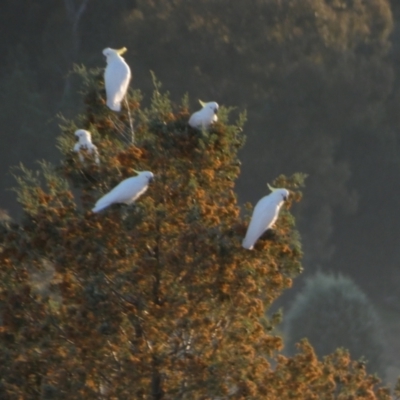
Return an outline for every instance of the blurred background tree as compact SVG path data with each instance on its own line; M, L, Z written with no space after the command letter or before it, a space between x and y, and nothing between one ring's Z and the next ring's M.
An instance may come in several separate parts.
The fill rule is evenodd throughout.
M319 357L326 356L338 348L345 348L349 350L352 358L357 359L365 358L367 365L367 370L371 373L376 373L381 376L385 374L384 343L384 338L382 334L381 324L374 308L367 296L362 292L352 280L341 275L336 276L324 273L318 273L312 277L307 279L304 289L295 298L291 307L285 315L285 341L288 354L294 354L296 350L296 345L302 338L307 338Z

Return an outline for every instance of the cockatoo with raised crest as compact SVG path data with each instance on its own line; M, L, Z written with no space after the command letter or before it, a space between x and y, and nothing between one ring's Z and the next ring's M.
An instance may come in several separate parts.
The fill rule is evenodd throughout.
M199 100L199 101L203 108L200 110L192 114L188 122L191 127L198 129L208 129L212 123L218 121L217 113L220 106L215 102L210 102L206 103Z
M124 47L120 49L115 49L107 48L103 50L103 54L106 56L107 66L104 75L105 87L107 99L106 103L109 108L114 111L121 112L121 104L127 92L131 78L131 72L130 68L121 55L128 50Z
M289 191L283 188L272 188L269 184L268 186L272 193L260 199L254 208L251 220L247 230L246 236L243 240L242 245L245 249L251 250L256 242L264 232L273 226L277 219L281 208L284 202L288 199Z

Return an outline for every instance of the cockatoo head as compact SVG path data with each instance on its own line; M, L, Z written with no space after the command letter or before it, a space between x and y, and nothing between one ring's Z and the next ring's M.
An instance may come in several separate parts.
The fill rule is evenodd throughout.
M281 201L287 201L289 196L289 192L287 189L281 188L274 188L268 184L268 187L274 195L275 196Z
M82 142L91 142L91 135L89 131L81 129L75 131L75 135L81 143Z
M152 172L148 171L136 171L135 169L135 171L138 175L139 176L144 178L147 179L148 182L151 182L154 178L154 174Z
M120 49L105 48L103 51L103 55L106 56L107 61L108 61L123 54L128 50L126 49L128 48L124 47Z
M214 102L209 102L207 103L200 100L199 101L201 105L202 105L203 109L206 109L213 110L211 111L215 114L217 114L219 107L218 103Z

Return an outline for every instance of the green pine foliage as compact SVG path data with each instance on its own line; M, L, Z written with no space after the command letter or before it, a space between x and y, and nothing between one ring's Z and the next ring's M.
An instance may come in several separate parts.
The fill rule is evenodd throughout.
M308 339L319 356L324 356L332 352L339 347L343 347L349 350L353 359L365 358L367 362L367 369L372 373L378 373L383 377L383 340L378 317L371 302L352 280L339 274L338 276L319 272L307 280L304 290L297 295L285 318L286 339L287 351L291 354L295 352L297 342L304 338Z

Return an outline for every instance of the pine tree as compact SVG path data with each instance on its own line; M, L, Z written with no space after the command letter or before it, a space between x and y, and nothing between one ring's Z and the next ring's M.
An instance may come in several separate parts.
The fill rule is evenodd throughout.
M187 124L189 113L186 100L174 107L157 82L150 106L143 109L139 92L131 92L123 112L116 114L106 108L101 71L82 71L86 85L85 95L86 113L73 121L63 121L59 145L64 157L62 165L56 168L41 161L39 173L22 168L18 177L17 197L25 211L20 224L6 223L0 232L0 311L0 396L5 399L207 399L314 398L323 392L328 399L335 391L360 395L367 392L369 398L389 399L386 389L373 390L378 380L369 376L341 351L323 362L317 360L310 346L304 343L300 354L290 359L276 355L282 348L282 339L272 331L279 317L265 318L266 310L300 271L301 250L290 209L292 202L299 200L302 176L278 177L273 184L291 189L290 200L281 213L272 238L260 238L252 252L240 247L249 216L241 217L233 187L240 170L236 152L244 143L242 114L235 125L228 124L228 110L221 109L220 121L207 132L194 131ZM123 179L134 174L136 170L151 170L156 179L134 206L113 205L97 215L90 211L96 199ZM101 158L99 166L88 156L83 163L73 151L73 132L77 127L90 129ZM134 136L130 126L132 119L136 122ZM270 368L275 357L276 369Z

